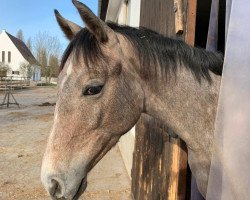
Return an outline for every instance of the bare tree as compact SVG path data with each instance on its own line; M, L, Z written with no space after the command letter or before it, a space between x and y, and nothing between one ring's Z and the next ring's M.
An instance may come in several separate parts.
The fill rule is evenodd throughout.
M47 83L48 81L48 62L46 50L44 47L39 47L41 48L37 49L37 60L39 63L41 67L42 76L44 76L46 80Z
M49 71L48 69L49 73L48 75L49 79L49 82L51 82L51 80L52 76L57 77L58 75L59 66L59 62L58 55L52 55L54 54L50 55L49 60Z
M41 32L36 35L36 36L34 40L34 49L37 60L41 66L42 71L42 75L46 78L46 82L50 82L52 75L54 75L54 68L58 67L59 64L54 64L55 63L55 58L57 58L57 62L61 54L61 44L58 38L56 37L51 36L46 32L41 33Z
M26 43L27 48L28 47L31 52L32 52L32 43L31 38L28 38L27 42Z
M20 29L19 30L17 33L17 38L21 40L22 41L24 41L23 31Z
M22 76L29 78L33 77L32 76L33 71L33 67L32 64L31 64L28 62L22 62L21 64L20 62L19 70Z

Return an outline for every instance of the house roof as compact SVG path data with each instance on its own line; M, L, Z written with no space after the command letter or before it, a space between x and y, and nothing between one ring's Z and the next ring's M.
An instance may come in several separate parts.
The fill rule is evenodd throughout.
M13 43L17 48L24 58L30 63L34 64L38 64L38 62L29 49L24 42L17 38L7 32L6 33L9 37Z

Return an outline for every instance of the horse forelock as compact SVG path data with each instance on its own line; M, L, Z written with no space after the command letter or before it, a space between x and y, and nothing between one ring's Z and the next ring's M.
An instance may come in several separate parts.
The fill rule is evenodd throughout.
M59 67L60 72L62 71L69 57L71 57L75 64L76 63L80 63L82 59L84 63L89 69L94 68L96 71L99 66L99 68L103 67L103 66L99 64L105 59L105 57L102 51L99 43L92 33L90 32L85 28L79 32L69 44L64 53L62 57L60 68Z

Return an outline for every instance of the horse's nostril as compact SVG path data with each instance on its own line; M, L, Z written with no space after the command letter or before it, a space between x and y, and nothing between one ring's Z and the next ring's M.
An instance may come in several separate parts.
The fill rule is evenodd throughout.
M62 184L58 183L60 182L54 179L51 179L51 184L49 190L50 195L53 197L58 198L62 198L63 196L63 190L62 186L63 188Z

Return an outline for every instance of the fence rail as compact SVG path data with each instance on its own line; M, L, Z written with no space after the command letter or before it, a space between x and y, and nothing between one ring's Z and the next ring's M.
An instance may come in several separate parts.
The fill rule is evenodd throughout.
M0 91L3 90L1 91L6 91L8 89L22 89L22 88L30 86L30 78L26 77L7 76L0 76Z

